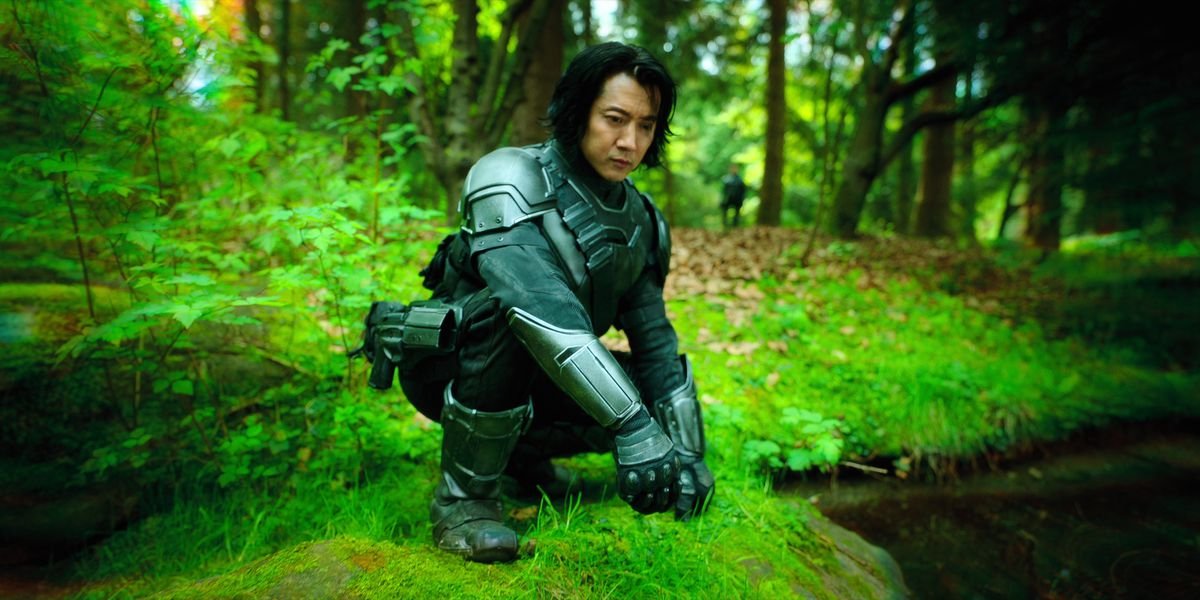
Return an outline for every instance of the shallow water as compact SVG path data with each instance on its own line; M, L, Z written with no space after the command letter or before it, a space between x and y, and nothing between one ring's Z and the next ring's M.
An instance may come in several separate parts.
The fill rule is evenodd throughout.
M1148 598L1159 600L1200 598L1200 434L1175 432L1122 441L1084 444L1053 451L1048 457L941 485L900 482L894 478L841 481L833 488L828 481L787 485L785 493L803 494L834 521L888 551L900 564L907 584L915 598Z

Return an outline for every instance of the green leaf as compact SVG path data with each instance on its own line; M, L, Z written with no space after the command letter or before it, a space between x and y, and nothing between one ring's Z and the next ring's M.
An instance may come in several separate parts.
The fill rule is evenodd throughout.
M167 284L190 285L203 286L212 286L215 282L211 277L205 274L184 274L169 278L164 282Z
M177 394L188 396L194 395L194 385L192 381L188 379L175 380L171 385L171 392Z
M157 233L150 231L131 231L126 234L126 239L130 242L146 250L152 250L162 238Z
M812 454L810 451L802 449L788 451L787 462L787 466L790 470L799 472L804 471L813 466Z
M236 139L232 136L224 138L218 143L218 148L226 158L231 158L240 150L242 146L241 142Z
M815 447L815 451L822 462L832 465L838 462L840 458L843 440L835 438L824 438L817 441Z
M344 90L345 86L348 85L354 75L362 72L362 68L355 66L348 66L350 67L336 68L331 70L325 79L330 83L340 92Z
M194 307L187 305L177 306L171 315L182 324L185 329L190 328L195 321L203 315L202 311Z
M44 176L49 176L54 174L74 171L75 167L64 161L54 158L45 158L38 162L38 167L42 172Z

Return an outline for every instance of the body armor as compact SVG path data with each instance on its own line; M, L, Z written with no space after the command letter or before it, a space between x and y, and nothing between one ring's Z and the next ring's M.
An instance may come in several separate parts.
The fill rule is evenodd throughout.
M469 171L460 205L464 218L461 234L450 245L451 266L470 275L474 257L487 250L530 242L528 233L515 231L514 226L528 221L536 224L549 242L573 292L591 316L593 334L600 335L614 324L618 301L650 263L656 266L661 286L669 266L670 240L664 217L648 197L638 192L628 180L619 184L602 200L590 186L570 176L569 162L554 142L522 148L503 148L484 157Z

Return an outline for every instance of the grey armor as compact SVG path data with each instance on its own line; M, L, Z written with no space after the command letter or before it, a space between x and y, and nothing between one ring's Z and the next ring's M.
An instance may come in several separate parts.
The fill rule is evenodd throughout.
M513 559L518 548L515 534L503 524L498 505L498 477L514 452L538 468L525 471L554 475L551 449L521 446L525 427L538 427L529 407L539 402L544 427L606 428L617 469L617 494L638 512L653 513L673 508L680 519L689 516L712 488L712 478L703 462L703 429L687 362L678 362L675 336L664 311L661 289L669 263L670 237L664 218L654 205L627 181L615 183L584 179L553 142L538 146L500 149L479 160L467 178L460 207L465 219L459 234L446 238L423 275L434 294L430 304L446 315L413 322L410 336L407 319L376 317L386 356L402 356L407 363L398 365L404 393L426 415L443 423L445 432L442 461L443 477L430 510L438 547L483 562ZM628 373L597 337L615 325L627 331L633 350ZM379 388L390 385L390 374L381 369ZM660 399L650 411L642 396ZM443 351L448 338L456 339L454 349ZM550 381L555 391L548 391L539 381Z
M566 331L553 326L518 308L511 308L508 315L509 326L552 380L583 408L589 415L604 427L617 427L629 419L641 405L636 389L611 354L592 333L581 331Z

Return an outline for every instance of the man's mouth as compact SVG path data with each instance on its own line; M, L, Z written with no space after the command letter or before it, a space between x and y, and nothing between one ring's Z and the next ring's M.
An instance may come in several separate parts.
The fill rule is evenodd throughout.
M620 168L624 169L628 169L633 163L630 161L618 158L612 158L612 162L616 163Z

